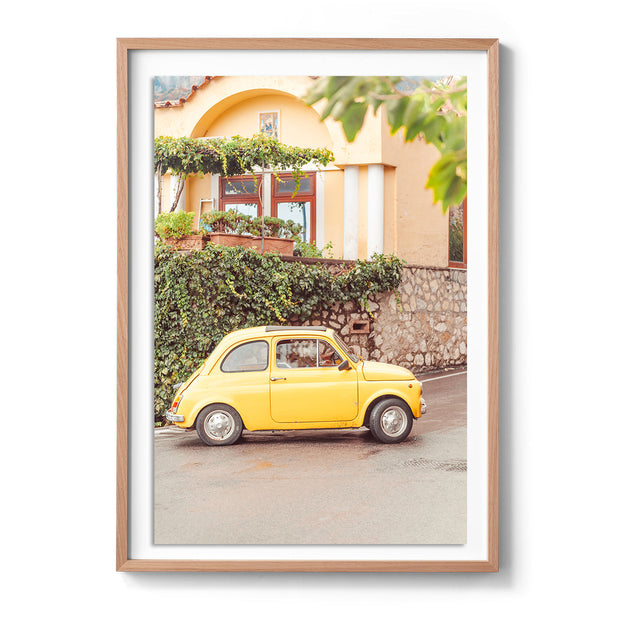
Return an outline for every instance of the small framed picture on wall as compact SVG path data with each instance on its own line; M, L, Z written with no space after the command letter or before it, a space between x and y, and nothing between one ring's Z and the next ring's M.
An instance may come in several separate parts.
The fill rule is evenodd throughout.
M259 112L259 132L269 137L279 140L280 134L280 126L279 119L280 115L279 111L272 111L268 112Z

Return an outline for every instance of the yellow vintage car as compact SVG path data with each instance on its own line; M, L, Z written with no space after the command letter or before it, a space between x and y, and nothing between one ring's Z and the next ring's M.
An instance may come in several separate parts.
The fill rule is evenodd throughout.
M414 419L426 412L421 385L412 372L399 366L362 360L352 352L332 329L324 327L263 326L235 331L225 336L206 360L187 381L179 386L166 418L181 428L195 429L203 442L209 446L234 444L244 431L266 430L337 429L368 427L375 438L383 443L396 443L405 439L411 431Z

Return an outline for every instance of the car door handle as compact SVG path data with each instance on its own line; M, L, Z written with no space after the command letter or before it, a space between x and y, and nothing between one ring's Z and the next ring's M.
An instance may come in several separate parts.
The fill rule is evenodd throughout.
M286 380L286 377L271 377L270 379L271 381Z

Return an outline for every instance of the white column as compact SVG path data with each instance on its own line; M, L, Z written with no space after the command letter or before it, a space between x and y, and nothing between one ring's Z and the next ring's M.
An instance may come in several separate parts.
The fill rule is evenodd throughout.
M368 193L367 228L368 232L367 237L367 257L370 258L373 253L383 253L384 215L384 167L380 164L368 165Z
M347 260L354 260L358 258L359 216L359 166L344 166L344 223L343 258Z
M172 175L170 182L170 210L171 210L176 194L177 189L180 179L180 177ZM185 210L185 198L187 191L187 180L186 178L185 186L179 200L176 210L177 212Z
M325 180L323 171L317 171L315 178L316 182L316 200L315 204L316 208L316 246L321 249L325 246L326 241L325 236Z
M271 195L272 185L272 173L265 173L264 177L262 180L263 185L262 188L262 199L263 213L265 217L272 216L276 217L277 215L275 207L272 214L272 199ZM261 172L257 174L261 177Z

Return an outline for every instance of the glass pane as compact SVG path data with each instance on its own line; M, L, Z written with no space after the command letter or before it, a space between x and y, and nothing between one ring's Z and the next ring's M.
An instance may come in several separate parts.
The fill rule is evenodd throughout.
M277 202L277 217L286 220L291 220L296 223L302 225L303 229L301 235L301 239L305 242L310 242L310 236L311 212L309 201L303 201L299 202Z
M317 368L317 340L313 339L292 339L290 340L283 340L278 343L276 347L276 365L280 368Z
M464 247L463 243L464 223L464 206L462 204L456 207L451 207L449 213L449 260L452 262L464 262Z
M230 203L225 205L225 211L234 211L241 214L256 217L258 216L258 207L257 203Z
M343 360L333 347L324 341L318 340L318 345L319 367L331 367L338 366Z
M291 194L295 192L296 184L294 178L275 178L275 190L276 194ZM312 193L312 178L309 176L299 179L299 187L297 190L298 193Z
M259 341L242 344L231 351L222 363L221 368L223 372L238 372L261 371L266 369L268 365L268 344L264 341Z
M255 179L251 178L247 179L226 179L224 189L225 195L245 195L250 194L254 195L258 193L259 177Z

